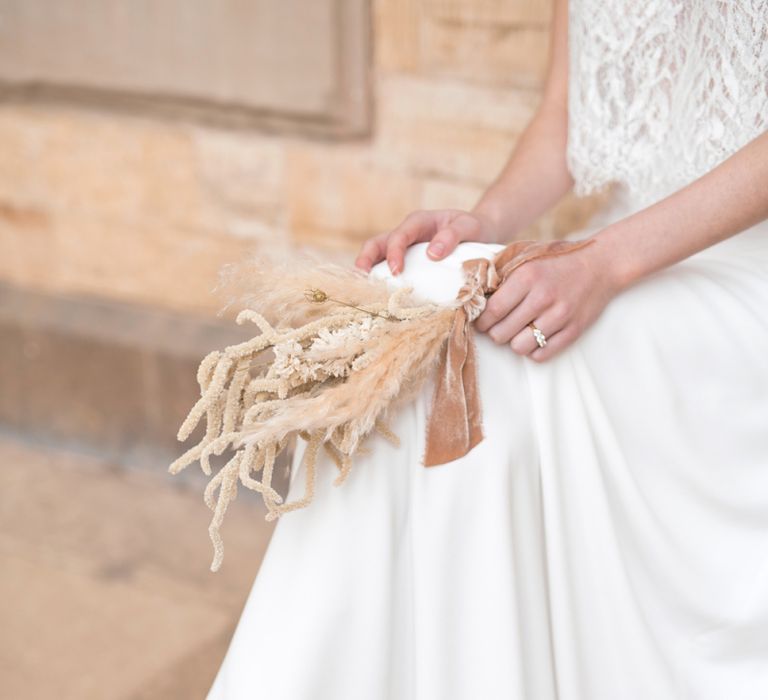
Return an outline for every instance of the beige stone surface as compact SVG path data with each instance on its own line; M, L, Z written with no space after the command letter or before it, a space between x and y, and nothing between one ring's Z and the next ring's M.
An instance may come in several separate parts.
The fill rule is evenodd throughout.
M524 25L548 23L551 17L552 3L548 0L422 0L427 12L433 16L469 24L481 23L506 25L507 24Z
M375 32L374 51L375 65L380 73L399 72L414 72L418 70L420 57L420 49L419 40L421 24L423 20L423 0L377 0L373 3Z
M83 110L34 106L7 106L0 113L0 143L4 156L4 165L0 173L0 195L5 199L20 200L60 214L70 210L96 212L101 216L128 220L132 217L158 218L177 227L200 219L197 171L191 167L195 150L188 128L139 119L111 118L107 115Z
M167 474L115 470L96 458L29 445L0 437L0 552L0 684L2 697L23 700L54 698L61 700L189 700L203 697L221 660L275 524L266 522L260 501L241 497L229 507L224 527L226 553L223 567L216 575L209 571L211 552L206 530L210 513L201 500L201 486L176 487Z
M54 104L36 107L0 101L0 279L25 288L63 294L78 293L207 314L217 311L221 302L211 293L221 267L254 251L302 246L337 262L350 263L363 240L394 227L414 208L470 207L501 169L537 105L546 59L550 0L374 0L372 11L371 86L375 101L371 135L347 141L317 138L307 122L307 137L280 135L257 130L215 128L180 120L144 118ZM592 204L570 200L542 218L531 230L551 238L577 225Z
M230 315L220 320L109 300L34 293L0 283L0 426L21 435L72 445L85 445L121 463L167 464L199 439L203 424L184 446L175 439L178 429L201 393L195 376L200 362L210 351L248 340L259 331L250 324L238 325Z
M551 11L551 2L536 0L387 0L374 3L376 36L375 49L376 66L380 75L405 72L435 77L446 76L460 77L471 83L523 87L539 86L543 77L548 45L548 27Z
M0 76L4 93L23 98L67 96L70 101L168 114L213 118L226 123L287 130L312 123L316 131L327 134L358 134L367 132L369 85L364 71L357 68L369 52L369 0L254 0L222 3L217 0L197 0L192 9L186 0L166 0L161 3L123 3L118 0L76 0L59 9L45 0L3 0L0 28Z
M461 81L451 80L436 81L413 76L393 76L380 83L379 128L372 147L377 162L390 168L401 167L423 178L439 176L458 182L487 185L504 165L519 134L532 116L539 99L538 94L531 91L513 91L477 85L468 86Z
M421 184L417 178L397 168L397 164L376 164L368 147L319 145L311 148L305 145L289 147L287 157L287 180L288 226L297 242L334 247L353 248L367 237L389 229L398 223L400 214L418 206Z
M429 19L422 23L421 54L421 64L424 74L460 78L476 84L487 84L512 88L535 88L543 84L548 58L548 26L500 26L496 24L466 25L461 23L440 21Z
M466 183L460 183L436 177L434 178L424 178L420 208L425 209L457 208L462 209L471 209L481 197L484 190L483 186Z
M82 292L185 310L218 309L219 301L210 294L222 266L268 242L270 246L289 244L284 230L283 145L268 137L244 139L229 133L129 118L117 118L73 110L44 110L37 106L0 109L0 149L5 154L0 170L0 245L5 254L0 257L0 277L20 285L48 291Z

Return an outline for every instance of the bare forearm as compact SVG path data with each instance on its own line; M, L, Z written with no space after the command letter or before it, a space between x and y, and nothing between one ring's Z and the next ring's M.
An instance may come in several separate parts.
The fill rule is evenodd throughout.
M554 0L550 37L549 65L540 107L519 140L505 167L474 207L473 212L478 218L486 220L491 224L485 228L492 231L500 244L516 238L518 234L560 199L574 184L567 166L566 156L568 121L568 4L567 0Z
M653 205L607 227L593 236L600 245L595 247L595 254L602 255L615 273L618 286L623 289L638 280L742 231L768 218L768 131L749 143L711 171L680 190Z
M551 109L540 111L522 134L506 165L472 210L478 217L484 217L493 223L493 230L498 232L498 242L507 242L515 237L571 189L573 181L566 164L567 120L565 114Z

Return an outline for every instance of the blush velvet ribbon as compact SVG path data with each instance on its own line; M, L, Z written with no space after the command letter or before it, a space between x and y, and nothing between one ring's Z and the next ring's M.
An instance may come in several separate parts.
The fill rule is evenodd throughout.
M460 306L456 309L447 341L442 350L427 427L425 452L423 462L425 467L440 465L462 457L483 439L480 398L477 383L475 348L471 324L485 308L487 298L502 284L517 267L533 259L560 255L580 249L594 241L590 238L577 241L548 241L522 240L511 243L490 259L474 258L463 262L464 283L457 296Z

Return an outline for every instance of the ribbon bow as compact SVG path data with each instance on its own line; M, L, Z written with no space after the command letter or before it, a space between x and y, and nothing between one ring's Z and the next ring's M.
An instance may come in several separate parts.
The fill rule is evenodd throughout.
M463 262L464 283L456 297L460 305L456 310L448 338L441 355L427 428L425 453L423 463L426 468L455 460L466 454L483 439L480 402L476 376L475 348L471 324L485 308L487 299L509 276L520 265L536 258L556 256L577 250L593 242L589 237L580 241L561 240L545 242L530 240L514 241L496 254L492 259L474 258Z

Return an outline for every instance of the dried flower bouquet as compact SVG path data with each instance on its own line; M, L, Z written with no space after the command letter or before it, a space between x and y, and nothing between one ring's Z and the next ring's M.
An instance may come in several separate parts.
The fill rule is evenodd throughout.
M365 451L364 440L375 430L397 444L398 440L386 424L390 411L414 398L439 363L423 461L425 466L439 465L465 454L482 439L479 398L475 382L474 348L470 324L484 308L486 299L517 266L535 258L569 252L591 241L575 242L515 241L489 260L480 258L463 262L465 282L452 304L436 304L416 298L411 287L391 288L386 281L370 277L360 271L299 256L280 263L263 256L240 266L231 266L229 278L245 285L247 294L239 298L246 308L237 315L237 323L253 323L260 332L248 341L209 353L201 362L197 375L201 395L178 431L178 440L186 440L204 417L207 426L203 438L168 467L174 475L197 460L210 480L203 495L214 514L208 530L215 550L211 570L218 571L224 555L220 529L229 503L237 496L238 483L260 493L267 508L267 521L313 501L318 453L322 447L339 470L334 485L342 484L350 472L353 457ZM286 503L271 484L276 458L299 438L307 442L303 457L306 478L302 497ZM218 473L212 475L211 455L232 454Z

